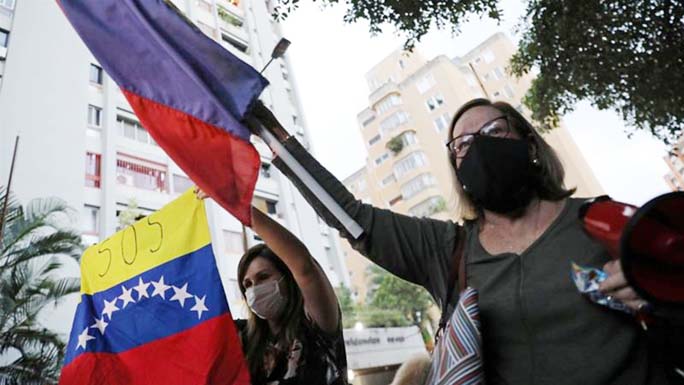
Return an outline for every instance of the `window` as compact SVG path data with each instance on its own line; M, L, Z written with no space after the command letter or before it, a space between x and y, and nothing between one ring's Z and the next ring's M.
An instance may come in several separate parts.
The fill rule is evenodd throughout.
M504 92L508 98L513 98L514 94L512 87L508 84L506 84L504 88Z
M375 116L371 116L362 122L362 126L365 127L367 126L375 120Z
M129 139L138 141L139 142L147 144L157 145L157 144L142 125L138 122L134 120L118 115L117 117L117 121L119 128L119 134Z
M501 67L497 67L493 70L496 79L502 79L505 77L504 74L503 69L502 71Z
M85 186L87 187L100 188L101 180L101 156L102 155L90 152L86 152L85 167Z
M260 170L260 176L264 177L265 178L270 178L271 176L271 165L268 163L261 163Z
M199 8L209 12L213 11L212 10L212 5L206 1L204 0L197 0L197 4Z
M427 164L427 159L424 153L420 151L416 151L408 155L395 163L393 170L395 176L398 180L404 175L411 170L422 166Z
M422 94L426 92L436 84L434 77L432 74L427 74L420 80L416 83L416 86L420 94Z
M375 165L378 166L383 163L383 162L389 158L389 154L386 152L382 154L382 155L375 159Z
M9 31L1 29L0 30L0 47L7 47L8 45L9 35Z
M194 186L192 180L185 176L177 174L173 174L173 188L175 193L182 193L186 191Z
M382 137L378 134L369 140L368 144L371 146L378 142L381 138Z
M253 205L258 209L262 211L271 215L277 214L277 201L267 199L259 197L255 197L253 201Z
M396 178L395 178L394 174L390 174L381 181L381 187L384 187L392 183L396 182Z
M402 196L400 195L397 196L388 202L390 207L394 205L402 200Z
M277 213L277 206L275 201L273 201L267 200L266 203L267 213L272 215Z
M15 0L0 0L0 6L1 6L10 10L14 10Z
M81 218L82 231L86 234L93 235L99 235L99 207L88 205L84 205L84 207Z
M444 104L444 100L442 96L438 94L431 97L426 101L426 105L429 111L433 111L438 108Z
M383 136L386 136L393 131L398 127L408 121L408 114L402 111L399 111L394 113L385 119L380 123L380 131Z
M117 161L117 182L120 184L151 191L164 192L168 192L167 183L167 177L168 173L165 165L155 162L123 154L118 154Z
M101 67L95 64L90 64L90 82L97 85L102 85L103 83L103 71Z
M401 99L398 95L394 94L391 94L391 95L385 98L375 105L375 110L380 114L385 112L394 106L399 105L402 103Z
M101 127L102 115L102 109L98 107L89 104L88 109L88 125L94 127Z
M399 61L399 65L401 69L404 69L405 68L405 64L403 60L400 59Z
M223 230L224 247L224 251L228 254L242 254L244 251L244 247L243 236L241 232L232 231L228 230Z
M437 132L441 132L446 128L447 128L449 124L450 116L448 113L446 113L433 120L433 123Z
M361 192L365 191L366 187L367 187L365 179L360 179L357 185L358 191L362 191Z
M405 183L401 187L401 191L403 199L406 200L414 196L425 189L436 184L435 177L428 173L424 173L417 176Z
M445 211L446 209L446 203L444 199L440 196L433 196L410 208L409 211L411 215L418 217L422 217L429 216L438 212Z

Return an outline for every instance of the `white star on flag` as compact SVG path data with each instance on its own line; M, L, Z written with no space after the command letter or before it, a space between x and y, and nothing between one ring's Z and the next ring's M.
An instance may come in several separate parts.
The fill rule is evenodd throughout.
M138 301L140 301L142 297L149 298L149 294L148 294L147 290L150 285L150 283L144 283L141 277L139 277L139 282L137 286L133 287L133 288L138 294Z
M187 298L191 298L193 296L187 292L187 288L188 284L186 282L183 287L179 288L175 286L172 287L173 291L174 289L174 294L172 298L170 298L170 301L176 300L180 303L181 307L184 307L184 303Z
M88 327L86 327L83 331L78 337L78 343L76 349L77 350L80 348L86 349L86 345L89 340L92 340L96 338L94 337L89 335L88 332Z
M160 276L162 277L157 282L153 281L151 281L151 283L154 287L153 294L152 292L152 297L158 295L163 299L165 299L165 292L171 288L171 286L165 284L164 281L164 276Z
M97 328L103 336L106 328L108 325L107 321L106 323L103 316L102 319L99 319L95 318L95 324L91 325L90 328Z
M118 298L115 298L114 300L110 302L106 300L104 300L104 308L102 312L103 316L103 320L105 315L109 316L108 317L110 321L112 317L112 313L119 310L119 309L116 305Z
M135 303L135 301L132 296L132 289L129 289L125 288L122 284L121 289L122 289L122 293L118 298L122 300L123 302L121 309L124 309L128 303Z
M194 296L195 301L195 305L189 310L197 312L198 318L199 320L201 317L203 312L210 310L206 307L205 303L206 295L201 298Z

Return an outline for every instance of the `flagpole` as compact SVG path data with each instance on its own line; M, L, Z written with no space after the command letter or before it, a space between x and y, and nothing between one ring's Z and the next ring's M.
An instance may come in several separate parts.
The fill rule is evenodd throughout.
M301 181L311 192L325 208L329 211L354 239L358 239L363 233L363 229L330 195L316 180L297 160L286 148L283 143L290 138L289 134L276 119L270 110L268 110L260 101L256 101L252 109L252 114L247 117L248 125L256 135L260 137L283 162Z
M19 135L16 135L15 141L12 160L9 173L8 183L6 189L6 194L4 198L3 206L2 211L2 215L0 218L0 244L4 243L3 242L3 238L5 221L8 205L10 191L15 164L18 147L19 139Z

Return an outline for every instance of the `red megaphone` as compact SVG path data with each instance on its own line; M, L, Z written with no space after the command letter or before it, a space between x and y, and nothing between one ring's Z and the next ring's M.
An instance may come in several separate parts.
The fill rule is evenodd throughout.
M611 200L606 196L600 197L586 203L580 210L580 217L588 234L603 245L614 259L619 259L627 281L643 298L655 305L684 306L684 192L673 192L656 197L640 208Z

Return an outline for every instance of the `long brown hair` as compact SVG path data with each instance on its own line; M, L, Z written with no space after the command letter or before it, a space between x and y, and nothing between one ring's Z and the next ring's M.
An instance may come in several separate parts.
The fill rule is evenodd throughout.
M238 284L244 299L246 289L242 283L247 270L252 261L258 257L268 260L282 274L287 295L287 302L278 321L281 327L277 335L272 335L267 321L258 317L248 308L248 314L246 335L243 335L243 348L252 379L256 384L264 381L264 357L266 348L270 341L278 341L281 346L290 347L300 331L300 325L304 318L303 296L290 270L280 258L264 244L259 244L250 248L242 257L238 266Z
M535 189L538 198L543 200L558 201L570 196L575 192L576 188L566 189L564 185L565 172L562 164L555 151L542 137L522 114L508 103L500 101L493 102L488 99L477 98L467 102L457 110L451 122L450 127L448 141L454 139L454 129L457 122L465 112L474 107L481 106L486 106L494 108L506 115L513 129L535 149L538 162L537 167ZM478 210L464 192L459 181L456 185L456 189L459 199L462 219L475 219L479 214ZM449 152L449 158L455 175L457 167L455 156Z

